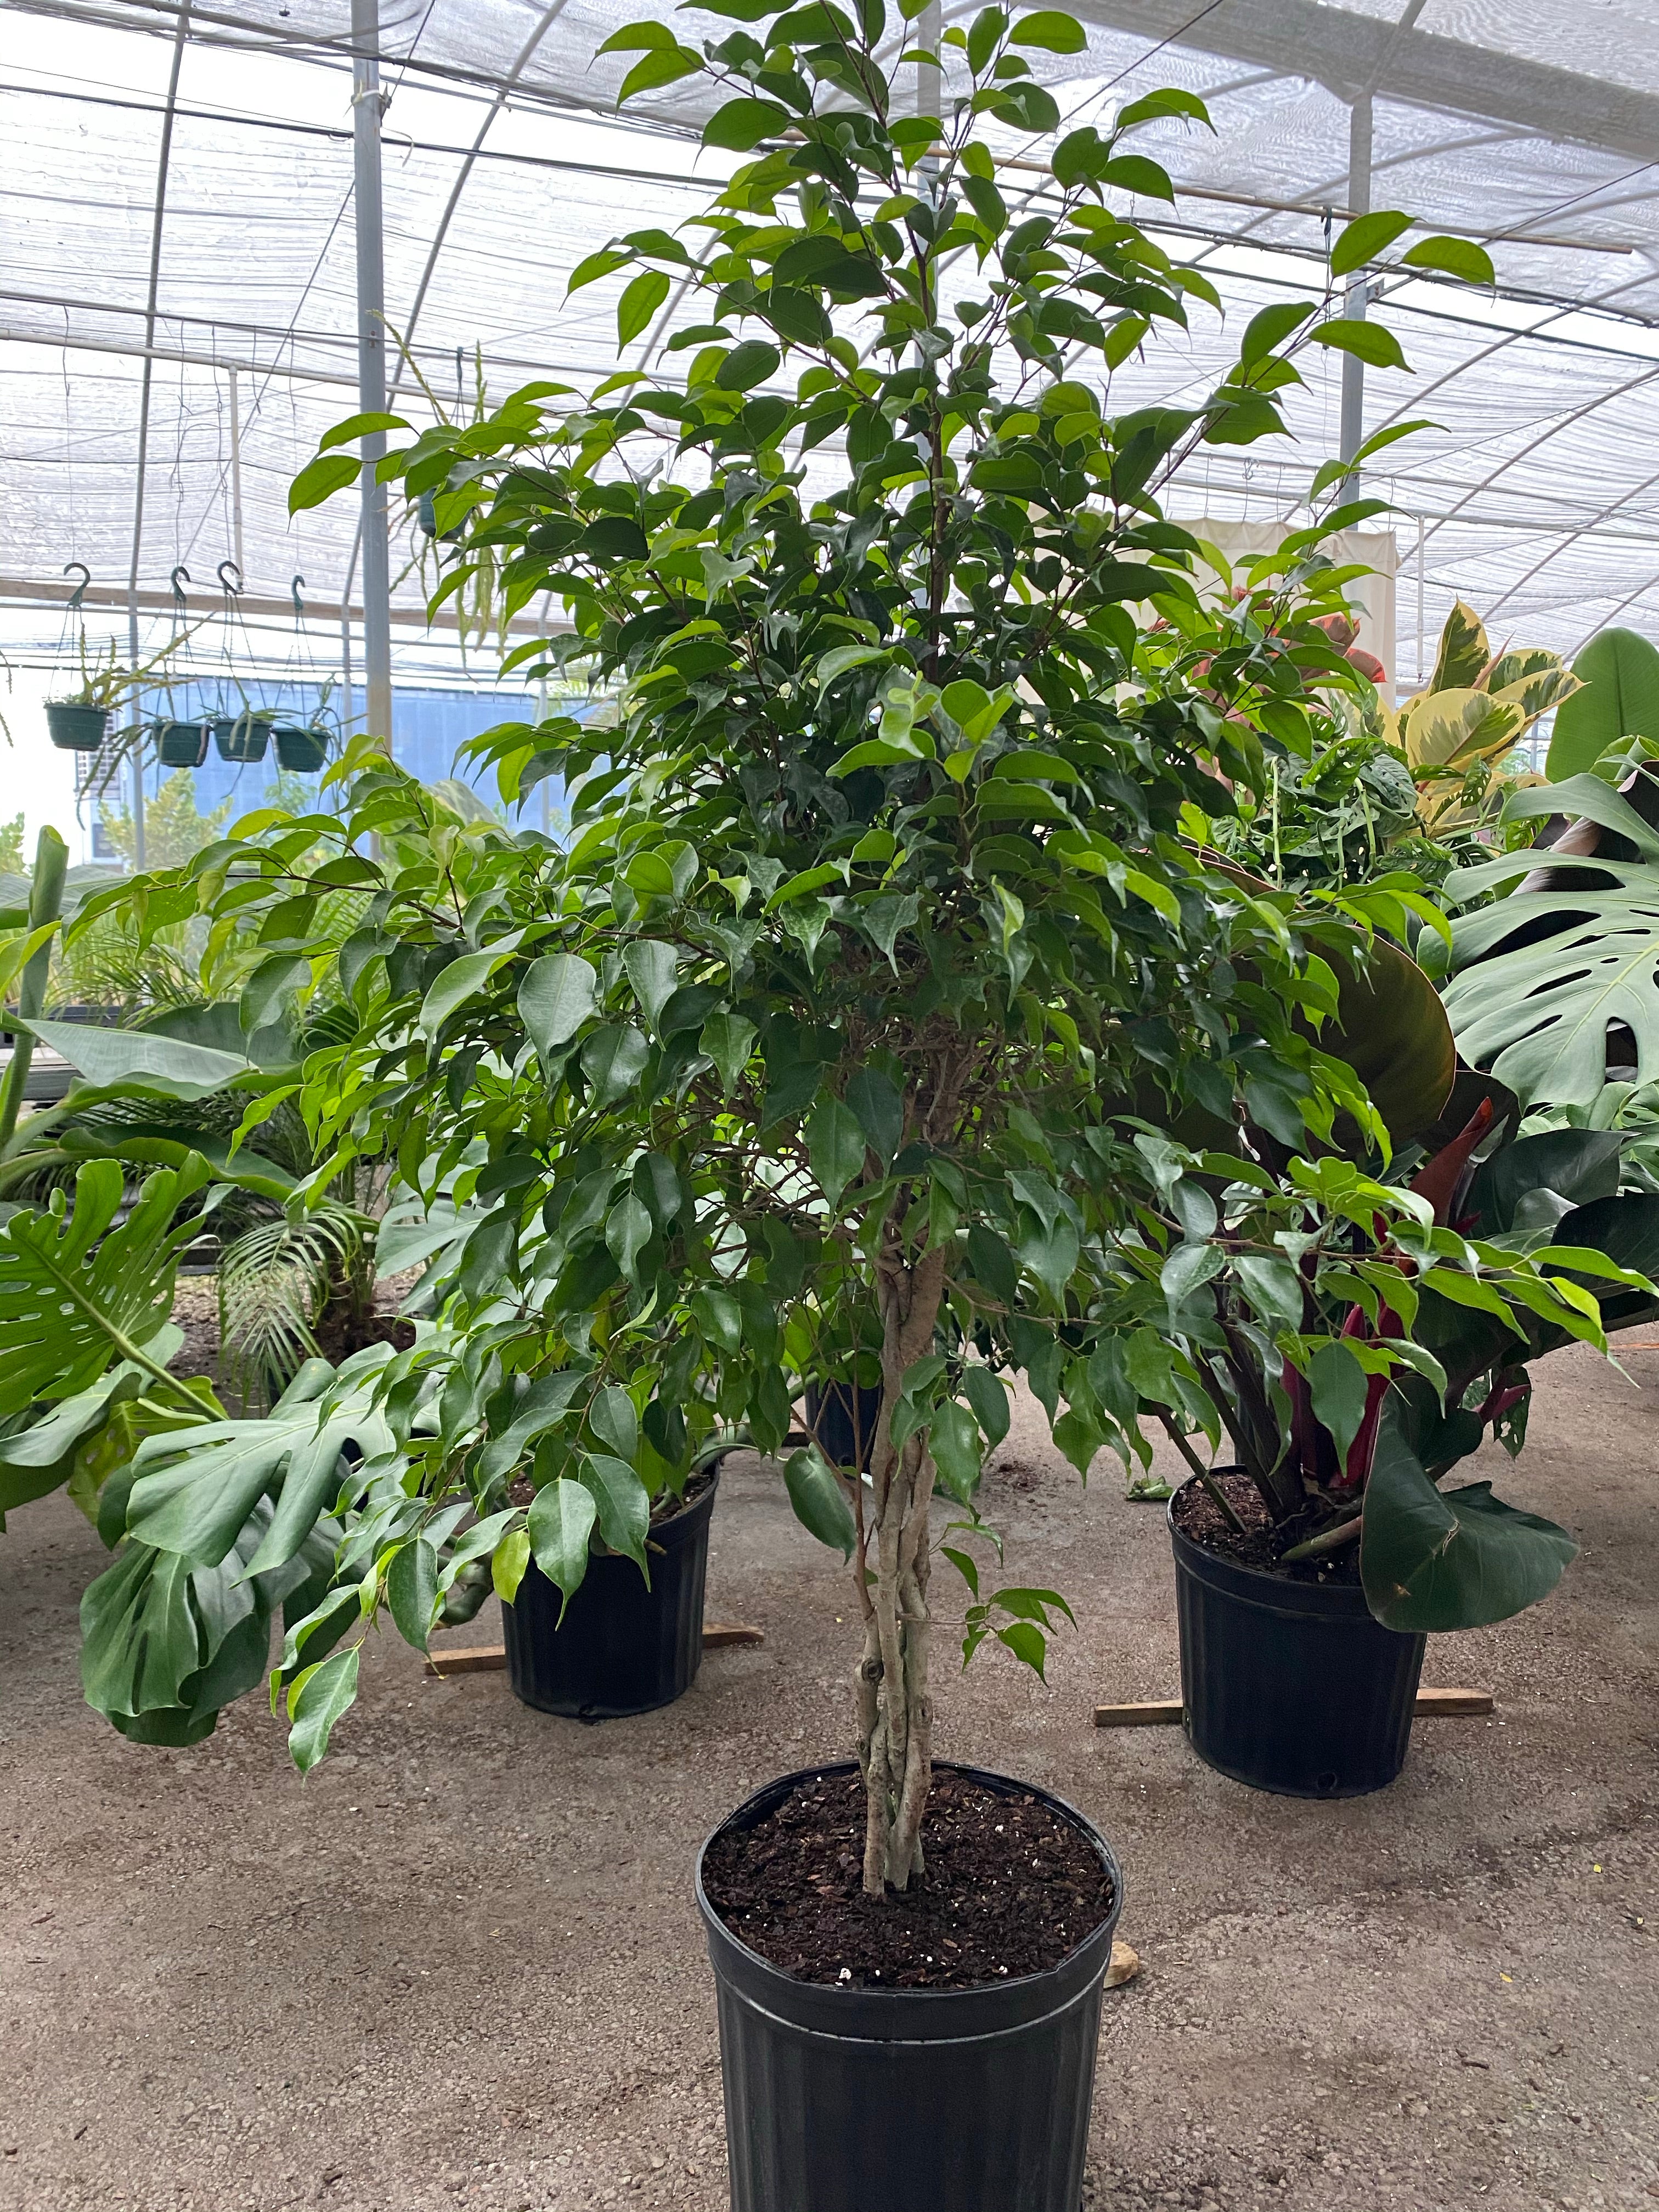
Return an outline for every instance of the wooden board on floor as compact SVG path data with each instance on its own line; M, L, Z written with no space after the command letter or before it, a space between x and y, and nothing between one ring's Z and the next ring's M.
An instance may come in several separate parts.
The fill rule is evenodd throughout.
M504 1670L507 1663L504 1644L446 1650L428 1654L425 1672L430 1676L440 1679L459 1674ZM702 1638L704 1651L763 1643L763 1630L748 1624L705 1623Z
M1183 1706L1179 1699L1164 1699L1101 1705L1095 1709L1094 1723L1100 1728L1137 1728L1182 1724ZM1493 1693L1485 1690L1446 1687L1419 1689L1413 1709L1416 1717L1478 1717L1493 1712Z

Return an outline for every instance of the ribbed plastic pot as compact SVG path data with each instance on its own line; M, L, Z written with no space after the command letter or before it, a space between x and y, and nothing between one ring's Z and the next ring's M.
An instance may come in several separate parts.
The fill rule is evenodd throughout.
M587 1721L627 1717L669 1705L689 1690L701 1663L708 1528L718 1479L687 1508L650 1531L650 1588L633 1561L613 1553L594 1555L560 1623L561 1593L532 1561L513 1602L502 1607L510 1686L521 1702L539 1711Z
M222 758L234 763L252 763L264 759L274 725L271 717L245 712L234 717L216 716L211 723L215 744Z
M807 1413L826 1458L836 1467L869 1470L883 1394L880 1387L835 1382L809 1384L805 1394Z
M155 726L158 757L163 764L173 768L194 768L202 765L206 757L210 736L205 721L164 720Z
M1172 1499L1168 1519L1175 1555L1184 1725L1198 1756L1223 1774L1263 1791L1311 1798L1346 1798L1380 1790L1398 1778L1407 1755L1426 1638L1389 1630L1372 1618L1358 1585L1305 1583L1222 1558L1196 1544L1176 1527Z
M732 2212L1079 2212L1103 1990L1122 1894L1121 1875L1110 1848L1079 1812L1047 1792L1004 1777L940 1762L937 1771L956 1772L1003 1794L1035 1796L1083 1832L1111 1874L1115 1902L1109 1917L1052 1970L1013 1980L960 1990L844 1989L802 1982L769 1963L735 1936L711 1907L702 1883L706 1846L698 1859L696 1886L717 1987ZM800 1782L853 1774L848 1763L788 1775L755 1794L714 1834L753 1825Z
M322 769L327 759L327 739L319 732L301 726L277 725L273 732L279 767L286 771L313 775Z
M58 749L96 752L105 741L110 718L110 709L71 702L47 702L46 707L49 738Z

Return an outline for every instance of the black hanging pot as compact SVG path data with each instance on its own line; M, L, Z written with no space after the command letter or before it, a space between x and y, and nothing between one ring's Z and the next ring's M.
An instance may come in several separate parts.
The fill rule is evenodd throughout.
M279 767L285 771L310 775L319 771L327 763L328 746L326 733L310 727L291 725L276 725L273 732Z
M252 763L264 759L274 725L274 717L247 709L235 716L215 716L212 724L213 739L222 758L232 763Z
M49 737L52 744L58 749L95 753L105 742L112 709L77 702L46 702L46 708Z
M165 720L155 724L155 741L158 757L162 764L173 769L200 767L206 759L210 733L206 720Z
M883 1394L880 1387L840 1382L808 1384L805 1395L808 1421L826 1458L837 1468L869 1472Z
M585 1578L568 1603L560 1626L561 1592L532 1560L512 1601L502 1607L510 1686L520 1701L540 1711L591 1722L641 1713L670 1704L689 1690L701 1663L708 1528L718 1482L715 1476L689 1505L650 1528L647 1549L652 1574L649 1589L634 1561L608 1551L591 1557Z
M754 1825L802 1782L852 1776L849 1764L784 1777L750 1797L708 1841L697 1863L696 1887L716 1982L732 2212L1079 2212L1103 1984L1122 1895L1121 1875L1109 1845L1078 1811L1046 1792L992 1773L937 1763L936 1772L955 1772L1000 1794L1034 1798L1082 1832L1104 1863L1114 1886L1110 1916L1055 1966L1034 1975L962 1990L842 1988L799 1980L743 1943L713 1910L703 1887L704 1860L717 1836Z
M1387 1629L1373 1618L1358 1583L1314 1582L1230 1560L1191 1540L1176 1523L1176 1493L1168 1512L1175 1557L1184 1726L1199 1757L1229 1778L1265 1791L1310 1798L1348 1797L1380 1790L1397 1778L1407 1755L1426 1638Z

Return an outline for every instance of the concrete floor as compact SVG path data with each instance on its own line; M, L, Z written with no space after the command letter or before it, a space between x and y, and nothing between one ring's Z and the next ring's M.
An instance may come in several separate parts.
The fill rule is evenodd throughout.
M381 1638L334 1756L302 1783L257 1698L184 1753L130 1747L80 1703L75 1660L77 1595L103 1554L61 1499L16 1513L0 1551L0 2204L8 2212L263 2212L316 2203L343 2212L567 2212L633 2206L716 2212L726 2203L714 2010L689 1876L700 1838L744 1795L773 1774L847 1749L851 1637L838 1573L790 1517L777 1482L751 1461L730 1470L714 1520L710 1615L761 1624L765 1646L711 1655L692 1693L666 1712L589 1729L521 1710L498 1674L430 1684L396 1637ZM1075 1601L1081 1632L1057 1644L1047 1689L998 1654L940 1683L940 1751L1036 1778L1085 1808L1117 1844L1129 1885L1122 1931L1146 1960L1140 1981L1107 1997L1086 2204L1358 2212L1649 2206L1659 2199L1659 1354L1629 1354L1633 1387L1575 1350L1545 1368L1526 1461L1492 1469L1510 1498L1559 1517L1584 1546L1557 1596L1515 1623L1431 1645L1425 1681L1492 1686L1493 1719L1420 1723L1403 1778L1378 1798L1322 1806L1254 1795L1200 1765L1176 1730L1096 1732L1096 1698L1170 1695L1178 1686L1169 1552L1158 1509L1128 1504L1109 1463L1085 1497L1026 1407L987 1487L987 1509L1008 1531L1010 1577L1054 1583Z

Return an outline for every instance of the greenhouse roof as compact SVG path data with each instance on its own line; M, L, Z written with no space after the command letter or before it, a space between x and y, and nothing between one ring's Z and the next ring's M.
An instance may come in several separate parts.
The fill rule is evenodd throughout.
M1202 94L1217 131L1160 124L1144 140L1176 179L1176 209L1141 202L1135 214L1221 286L1231 328L1264 299L1318 289L1328 226L1346 212L1350 102L1373 95L1375 201L1486 242L1499 275L1495 295L1402 271L1383 302L1415 374L1369 374L1365 428L1425 415L1437 426L1392 449L1376 489L1399 507L1401 673L1413 674L1419 605L1431 635L1454 592L1475 602L1499 634L1572 650L1604 623L1659 624L1659 466L1653 430L1659 369L1659 6L1653 1L1357 0L1078 0L1088 51L1041 59L1068 128L1164 82ZM355 591L355 507L345 499L289 523L285 487L323 429L356 408L349 0L12 0L0 74L6 220L0 270L0 488L5 499L0 597L39 597L75 558L115 604L134 574L146 610L166 605L169 571L183 562L198 592L240 543L249 594L280 611L296 572L325 607ZM574 263L618 230L683 222L732 157L702 153L697 79L614 111L622 58L590 58L608 32L664 0L386 0L382 18L387 318L440 402L468 405L479 368L494 397L544 372L582 383L614 368L617 279L565 297ZM1315 368L1291 410L1297 440L1203 453L1172 505L1177 514L1288 520L1337 436L1340 369ZM1202 392L1228 354L1228 331L1205 315L1187 339L1126 364L1114 380L1115 406ZM1041 188L1043 143L1005 139L1010 194ZM133 557L144 362L150 367L142 538ZM629 365L659 358L676 308L628 351ZM393 596L413 614L422 581L405 568ZM398 404L425 406L407 368Z

